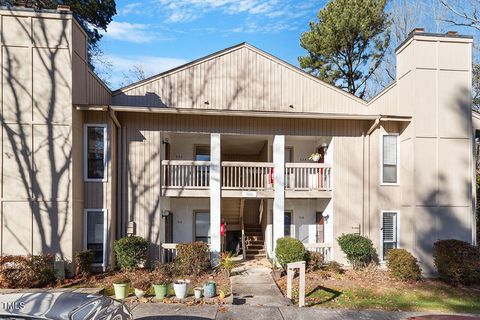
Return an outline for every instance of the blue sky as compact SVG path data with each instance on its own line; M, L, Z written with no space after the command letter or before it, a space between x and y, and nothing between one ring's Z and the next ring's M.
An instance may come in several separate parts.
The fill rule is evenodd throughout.
M300 47L299 40L302 33L309 30L309 22L315 19L318 12L326 4L327 0L143 0L117 0L117 13L100 42L100 46L104 53L103 61L108 61L111 67L105 68L105 64L95 63L97 73L114 89L136 80L130 70L139 65L148 76L164 71L233 45L246 41L298 67L298 57L307 53ZM386 10L394 16L398 10L406 13L407 17L400 16L400 22L405 18L410 28L420 26L431 32L444 32L448 30L457 30L461 33L479 35L471 28L456 27L443 21L449 14L438 0L391 0ZM456 5L468 4L470 0L456 0ZM391 47L395 48L397 44L392 37ZM476 48L474 54L476 61L479 56ZM379 91L381 87L372 90Z
M246 41L294 65L298 65L297 57L306 53L299 45L300 34L309 29L309 22L315 18L318 10L325 5L326 0L162 0L131 1L117 0L117 13L100 43L106 59L111 62L112 67L109 75L101 75L107 78L112 89L117 89L124 80L124 74L128 74L133 65L141 65L148 75L155 74L230 46ZM97 66L97 70L102 74L102 66Z

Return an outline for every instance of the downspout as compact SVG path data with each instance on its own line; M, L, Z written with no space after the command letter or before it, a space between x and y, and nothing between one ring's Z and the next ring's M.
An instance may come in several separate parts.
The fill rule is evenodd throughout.
M359 230L360 234L364 235L365 227L364 229L365 221L365 199L366 195L365 180L365 136L366 138L365 132L362 132L362 230ZM361 232L363 229L363 233Z
M120 161L122 153L122 140L121 125L116 115L116 112L109 107L109 113L110 117L115 125L117 129L116 158L116 202L115 206L116 222L116 235L117 239L122 237L124 235L123 226L123 215L121 214L122 210L122 176L122 167L123 163Z
M367 209L368 213L368 236L370 239L371 233L371 140L371 134L376 130L380 123L382 117L378 117L374 122L367 132L368 140L368 149L367 147L368 155L368 162L367 160L368 168L367 177L368 177L367 181L368 199L367 197L368 207Z

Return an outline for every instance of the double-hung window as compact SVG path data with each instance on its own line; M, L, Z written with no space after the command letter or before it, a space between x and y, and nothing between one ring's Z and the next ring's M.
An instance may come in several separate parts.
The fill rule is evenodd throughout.
M84 249L92 251L94 256L94 265L100 265L105 266L106 260L106 234L107 236L106 228L107 224L106 220L107 216L105 209L84 209Z
M107 151L107 128L105 124L85 124L84 141L84 169L85 181L106 181L107 177L107 159L106 155Z
M381 145L382 143L381 152L381 184L399 184L399 172L398 168L399 158L399 136L391 134L382 135Z
M398 212L394 211L382 211L382 217L381 221L382 225L381 233L382 253L382 260L386 260L388 250L398 248Z

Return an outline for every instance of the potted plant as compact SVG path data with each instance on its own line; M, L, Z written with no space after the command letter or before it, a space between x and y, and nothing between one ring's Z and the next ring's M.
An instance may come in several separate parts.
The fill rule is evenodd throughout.
M212 298L216 296L216 282L212 280L209 280L204 286L204 296L207 298Z
M219 264L214 268L218 271L223 272L225 276L230 277L231 272L232 270L237 264L232 258L232 253L228 252L225 252L221 254L221 258Z
M139 276L139 278L138 278L133 281L133 285L135 292L135 296L139 299L143 298L146 293L149 289L151 285L150 280L145 277Z
M156 299L162 301L166 297L168 297L168 289L171 282L172 270L172 266L171 262L166 264L161 264L157 265L153 275L154 276L153 285Z
M321 156L321 154L317 152L315 152L311 154L309 158L309 160L313 161L314 162L318 162L320 160Z
M194 290L194 295L196 300L198 300L202 298L203 292L203 288L199 287L195 287Z
M191 280L185 279L177 279L173 284L175 294L178 299L183 299L187 297L188 293L188 288L190 281Z
M115 298L121 300L125 299L128 295L130 279L127 277L123 275L114 279L113 284L114 289L115 293Z

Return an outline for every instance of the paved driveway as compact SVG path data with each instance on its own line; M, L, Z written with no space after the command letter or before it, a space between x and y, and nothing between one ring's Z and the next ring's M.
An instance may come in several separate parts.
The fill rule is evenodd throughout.
M352 310L311 308L300 308L292 306L284 307L271 307L240 305L242 306L231 305L219 306L213 305L191 306L187 306L171 304L149 303L131 305L131 309L134 315L135 319L148 320L205 320L209 319L226 320L308 320L342 320L346 319L365 320L390 320L405 319L412 316L417 316L424 315L427 313L409 312L371 311L362 311ZM480 319L480 316L474 319Z

